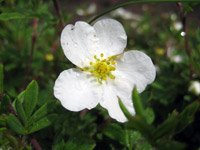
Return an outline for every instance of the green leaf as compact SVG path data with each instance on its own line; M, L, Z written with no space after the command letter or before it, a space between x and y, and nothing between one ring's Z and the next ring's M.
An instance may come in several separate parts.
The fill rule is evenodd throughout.
M17 112L17 114L22 121L25 126L27 122L27 117L25 112L21 101L19 100L21 99L17 99L15 103L15 108Z
M23 91L19 94L18 95L13 102L13 106L16 111L16 106L15 108L16 104L17 99L18 100L23 104L25 94L25 90Z
M158 140L156 145L158 146L155 148L162 150L185 150L185 144L175 141L173 141L165 139L160 139L162 140Z
M38 121L33 123L31 127L29 127L29 133L28 131L29 134L35 132L44 128L50 125L51 125L51 124L54 120L56 116L55 114L51 114L43 118Z
M132 149L133 145L138 142L141 138L141 134L139 132L135 131L122 128L119 124L116 124L114 123L109 125L103 130L103 134L110 138L111 139L116 141L123 145L128 147L128 149Z
M26 90L23 91L18 95L16 100L19 100L22 104L24 101L24 99Z
M145 114L145 111L143 107L142 102L140 98L136 87L134 87L132 94L132 99L136 114L141 117L144 118Z
M128 128L129 126L129 128L138 130L145 138L150 139L151 139L152 134L154 131L155 130L154 127L148 124L147 123L144 119L139 116L135 115L137 116L132 117L131 120L130 119L127 125Z
M63 139L61 142L55 144L52 149L55 150L93 150L95 147L95 143L94 141L87 138L82 137L78 137L74 136L76 137L73 136L73 138L70 138L66 143Z
M0 64L0 98L3 93L3 83L4 75L3 70L3 66L4 65Z
M180 113L178 121L178 124L176 128L176 132L180 132L181 131L191 123L193 122L195 113L196 113L199 108L200 104L198 101L196 101L194 102L189 105Z
M24 100L23 105L24 103L24 107L27 117L29 117L32 113L38 101L38 86L37 82L33 80L28 86L25 91Z
M4 127L0 128L0 133L5 131L8 130Z
M5 13L1 13L0 16L0 20L5 21L11 20L14 19L22 19L27 18L30 16L17 12L3 12Z
M175 111L173 111L173 112L162 124L157 127L157 128L153 133L153 139L156 140L165 136L167 136L173 133L177 125L178 121L177 117L178 115L179 114Z
M0 118L0 126L4 126L2 127L6 126L6 119L4 115L1 115Z
M7 95L3 96L3 97L0 104L0 113L9 113L9 110L8 110L10 103L10 97Z
M6 140L7 138L9 142L14 148L15 146L15 148L19 146L19 142L16 136L15 138L13 135L9 134L5 134Z
M132 116L123 103L119 97L118 96L118 101L121 109L124 114L125 115L127 119L131 119L132 117Z
M120 125L116 124L112 123L114 124L111 124L105 128L105 131L104 129L103 134L110 138L111 139L119 142L124 145L126 145L125 134L124 130L123 129Z
M155 118L155 116L154 112L152 108L149 108L145 109L145 114L144 114L148 124L152 124Z
M76 138L72 138L66 143L65 148L65 149L70 150L79 150L77 149L82 150L93 150L95 146L95 145L94 141L83 139L85 140L80 140L80 137L79 139L75 137Z
M140 132L132 130L126 130L126 132L128 135L129 140L128 138L129 143L130 147L129 145L130 148L128 149L133 149L133 145L141 145L140 141L142 141L143 145L146 140L142 137L142 136Z
M198 1L194 2L188 3L182 3L183 7L183 10L186 15L187 13L192 12L194 7L200 4L200 2Z
M12 114L8 115L10 116L7 116L6 120L7 124L11 130L18 134L24 135L25 133L25 129L24 128L18 119Z
M154 149L151 144L149 144L147 140L143 139L140 139L143 141L138 141L140 142L136 143L135 150L154 150Z
M54 102L49 102L51 103L46 103L43 105L36 111L35 112L31 117L30 119L30 123L38 121L40 119L48 114L53 108L52 104L54 104Z

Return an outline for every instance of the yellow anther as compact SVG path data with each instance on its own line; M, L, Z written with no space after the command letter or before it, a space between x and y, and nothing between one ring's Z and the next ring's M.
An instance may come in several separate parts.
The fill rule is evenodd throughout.
M115 79L115 77L112 73L112 71L115 71L116 67L115 69L115 65L116 63L114 58L116 57L108 57L107 59L103 59L104 55L102 52L99 59L95 54L94 56L94 60L95 58L94 62L90 62L89 65L91 66L83 68L82 70L90 73L96 78L99 83L102 83L102 81L106 81L108 78L113 79Z
M113 71L117 68L111 66L110 69L112 71Z
M111 74L109 74L109 76L111 79L115 79L115 76Z
M108 78L105 76L101 79L106 80Z

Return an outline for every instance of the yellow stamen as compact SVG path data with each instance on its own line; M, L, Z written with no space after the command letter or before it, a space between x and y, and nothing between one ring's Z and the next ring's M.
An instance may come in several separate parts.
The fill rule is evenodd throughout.
M91 65L88 67L84 67L82 70L90 73L96 78L99 83L102 83L102 81L106 81L108 78L113 79L115 79L115 77L112 73L113 70L114 72L116 68L115 65L116 64L115 57L110 57L106 59L102 57L104 57L104 55L102 52L99 59L95 54L94 59L95 59L94 62L90 62L89 64Z

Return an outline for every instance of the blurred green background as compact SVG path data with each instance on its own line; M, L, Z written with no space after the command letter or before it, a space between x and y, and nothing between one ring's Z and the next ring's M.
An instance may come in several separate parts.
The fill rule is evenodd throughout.
M98 107L90 111L84 110L79 113L71 112L63 108L53 95L53 88L55 80L61 71L74 67L65 57L60 45L60 34L64 26L68 24L73 24L80 19L87 22L93 17L109 8L111 8L115 5L127 1L117 0L11 0L0 0L0 61L4 66L4 91L10 98L11 104L20 92L25 89L29 82L34 79L39 83L39 101L36 108L38 108L47 102L52 102L52 105L47 109L57 115L51 126L27 136L22 136L17 134L12 131L6 131L0 132L0 148L5 149L29 149L34 144L28 139L34 137L43 149L78 149L82 150L99 149L128 149L130 144L133 149L140 150L146 150L153 149L151 146L139 132L133 130L129 130L122 124L110 119L106 111L102 108ZM145 91L141 94L142 101L145 107L148 108L148 116L149 122L156 126L166 119L173 110L182 111L186 106L199 98L200 93L199 89L200 75L200 7L199 2L193 2L189 3L149 3L131 5L114 10L102 17L114 18L122 23L126 31L128 38L128 43L127 50L141 50L148 54L152 59L157 69L157 77L153 84L149 85ZM194 150L200 148L200 112L197 111L193 122L182 131L172 136L172 139L185 144L187 149ZM16 140L15 145L5 134L11 135ZM1 115L9 114L9 110L2 111L1 109ZM193 85L196 80L197 86Z

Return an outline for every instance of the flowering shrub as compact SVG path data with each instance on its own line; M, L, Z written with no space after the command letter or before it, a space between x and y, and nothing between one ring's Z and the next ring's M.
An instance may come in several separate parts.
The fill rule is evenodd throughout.
M74 1L54 0L50 1L38 0L0 0L0 149L34 149L38 150L45 149L58 150L62 149L73 150L111 149L148 150L154 149L165 150L173 149L178 150L190 149L195 150L200 148L199 114L200 78L200 33L198 19L199 2L191 0L132 0L120 3L111 0L103 1ZM156 4L148 4L154 2Z
M111 19L104 19L95 23L93 27L84 22L78 22L74 25L67 25L62 32L61 39L61 44L64 50L65 56L81 69L72 69L66 70L61 73L56 81L54 88L54 96L59 99L64 107L73 111L79 111L86 108L89 109L94 108L99 102L101 106L107 109L110 116L121 122L127 121L121 110L118 103L117 97L120 97L132 113L133 114L135 113L131 99L131 95L133 87L136 86L139 91L142 92L147 84L151 83L155 78L155 68L150 58L142 52L134 50L122 53L125 47L127 38L124 30L121 24L115 20Z

